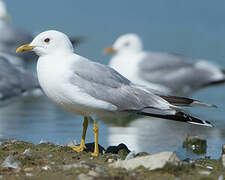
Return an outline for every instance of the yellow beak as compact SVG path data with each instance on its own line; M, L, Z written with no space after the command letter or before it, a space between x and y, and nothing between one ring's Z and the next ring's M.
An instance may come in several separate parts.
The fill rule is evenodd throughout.
M104 53L107 54L111 53L115 53L116 51L113 47L109 47L105 49L104 48Z
M15 51L18 53L25 51L28 51L34 49L34 46L30 46L29 44L26 44L21 46Z

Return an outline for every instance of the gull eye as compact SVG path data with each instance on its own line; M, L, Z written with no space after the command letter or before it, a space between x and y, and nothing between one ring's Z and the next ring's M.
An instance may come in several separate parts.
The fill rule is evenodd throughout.
M44 42L48 43L49 41L50 43L50 38L46 38L45 40L44 38Z

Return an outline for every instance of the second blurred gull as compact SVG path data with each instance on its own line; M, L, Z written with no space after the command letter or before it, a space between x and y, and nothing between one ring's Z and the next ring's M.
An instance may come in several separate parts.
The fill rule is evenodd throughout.
M142 42L139 36L135 34L126 34L119 37L115 42L112 47L105 49L104 53L110 53L115 52L116 54L112 58L108 64L115 69L123 75L129 79L139 84L146 85L150 87L163 92L172 94L177 95L187 95L193 92L202 88L217 84L224 83L225 81L225 70L221 69L215 65L211 63L204 60L199 60L196 62L191 62L191 59L174 53L153 52L149 51L144 51L143 48Z

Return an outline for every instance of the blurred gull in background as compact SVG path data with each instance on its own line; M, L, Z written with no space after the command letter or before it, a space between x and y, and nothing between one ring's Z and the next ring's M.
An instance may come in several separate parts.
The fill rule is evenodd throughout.
M109 65L130 80L136 83L144 85L154 89L168 94L179 95L187 95L193 92L202 88L218 84L225 83L225 70L221 69L215 65L204 60L199 60L196 62L192 62L191 59L174 53L152 52L143 50L143 45L141 40L139 36L135 34L126 34L119 37L112 46L104 50L105 53L117 53L110 59Z
M35 36L32 34L16 27L11 24L10 22L11 18L8 13L7 10L6 6L3 0L0 0L0 35L1 33L0 40L0 55L5 57L13 64L17 66L21 66L26 67L27 64L35 62L37 58L36 54L32 52L27 52L19 54L16 53L16 48L22 44L25 44L31 42ZM70 37L70 39L73 45L76 45L81 43L85 39L82 37Z
M16 48L22 43L26 43L30 42L33 38L32 34L29 33L15 27L10 23L11 18L10 17L7 11L6 6L3 0L0 0L0 35L1 33L0 40L0 55L6 57L10 60L12 64L19 66L23 66L25 65L25 61L29 61L37 59L37 57L34 53L30 52L25 53L21 54L20 55L16 54ZM22 57L20 58L9 58L13 56L16 57Z
M36 76L35 76L30 72L21 68L17 68L13 65L4 57L0 56L0 105L4 105L11 101L9 100L11 100L22 95L27 92L29 92L32 90L40 89L38 81Z

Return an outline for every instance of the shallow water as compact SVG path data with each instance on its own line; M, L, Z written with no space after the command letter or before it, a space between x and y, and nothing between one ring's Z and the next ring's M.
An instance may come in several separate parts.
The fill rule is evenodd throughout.
M31 32L38 32L48 29L57 29L65 32L71 35L82 35L86 37L86 41L76 48L76 52L91 59L107 64L110 57L102 55L102 50L113 42L118 35L129 32L136 32L142 37L145 45L145 49L157 51L176 52L191 57L208 59L224 68L225 66L225 28L224 19L225 13L224 9L225 3L221 1L216 2L208 0L191 0L187 1L173 0L169 2L161 0L155 1L135 1L131 3L130 1L117 1L109 2L99 1L99 3L93 2L75 1L71 0L65 1L55 1L53 7L51 1L47 1L41 0L30 3L24 0L19 1L9 1L7 2L10 13L12 17L12 22L18 26ZM128 122L117 121L103 122L99 122L100 134L100 138L99 143L105 147L123 142L132 150L139 151L155 152L169 150L176 151L181 158L194 157L199 157L182 149L182 144L186 134L197 135L207 139L208 144L207 155L217 159L220 156L222 144L225 144L225 85L205 89L192 95L195 98L218 106L218 109L198 108L191 108L190 112L204 119L212 121L216 126L216 128L209 128L163 120L147 118L141 118ZM3 139L10 139L14 138L29 141L34 143L38 143L42 140L62 144L75 140L79 143L82 130L82 118L66 112L58 108L44 96L37 98L23 98L5 107L0 109L0 137ZM93 142L92 124L90 124L87 134L87 142Z
M135 150L135 152L145 151L150 153L169 150L172 151L176 151L181 158L194 157L200 157L187 151L181 147L187 134L196 135L207 139L208 142L207 155L217 159L221 153L221 147L225 140L225 134L224 121L217 116L219 118L215 120L216 128L210 128L192 125L160 119L141 117L132 121L122 120L99 121L99 128L100 136L99 143L105 147L109 145L116 145L120 143L125 143L131 150ZM44 96L40 97L32 98L25 97L5 107L0 109L0 135L1 139L17 139L32 142L36 144L42 142L52 142L58 144L65 144L74 141L79 143L82 131L82 117L71 114L60 109L53 104ZM92 123L90 122L87 134L87 142L93 142ZM210 110L204 109L209 113L206 117L218 110L214 109Z

